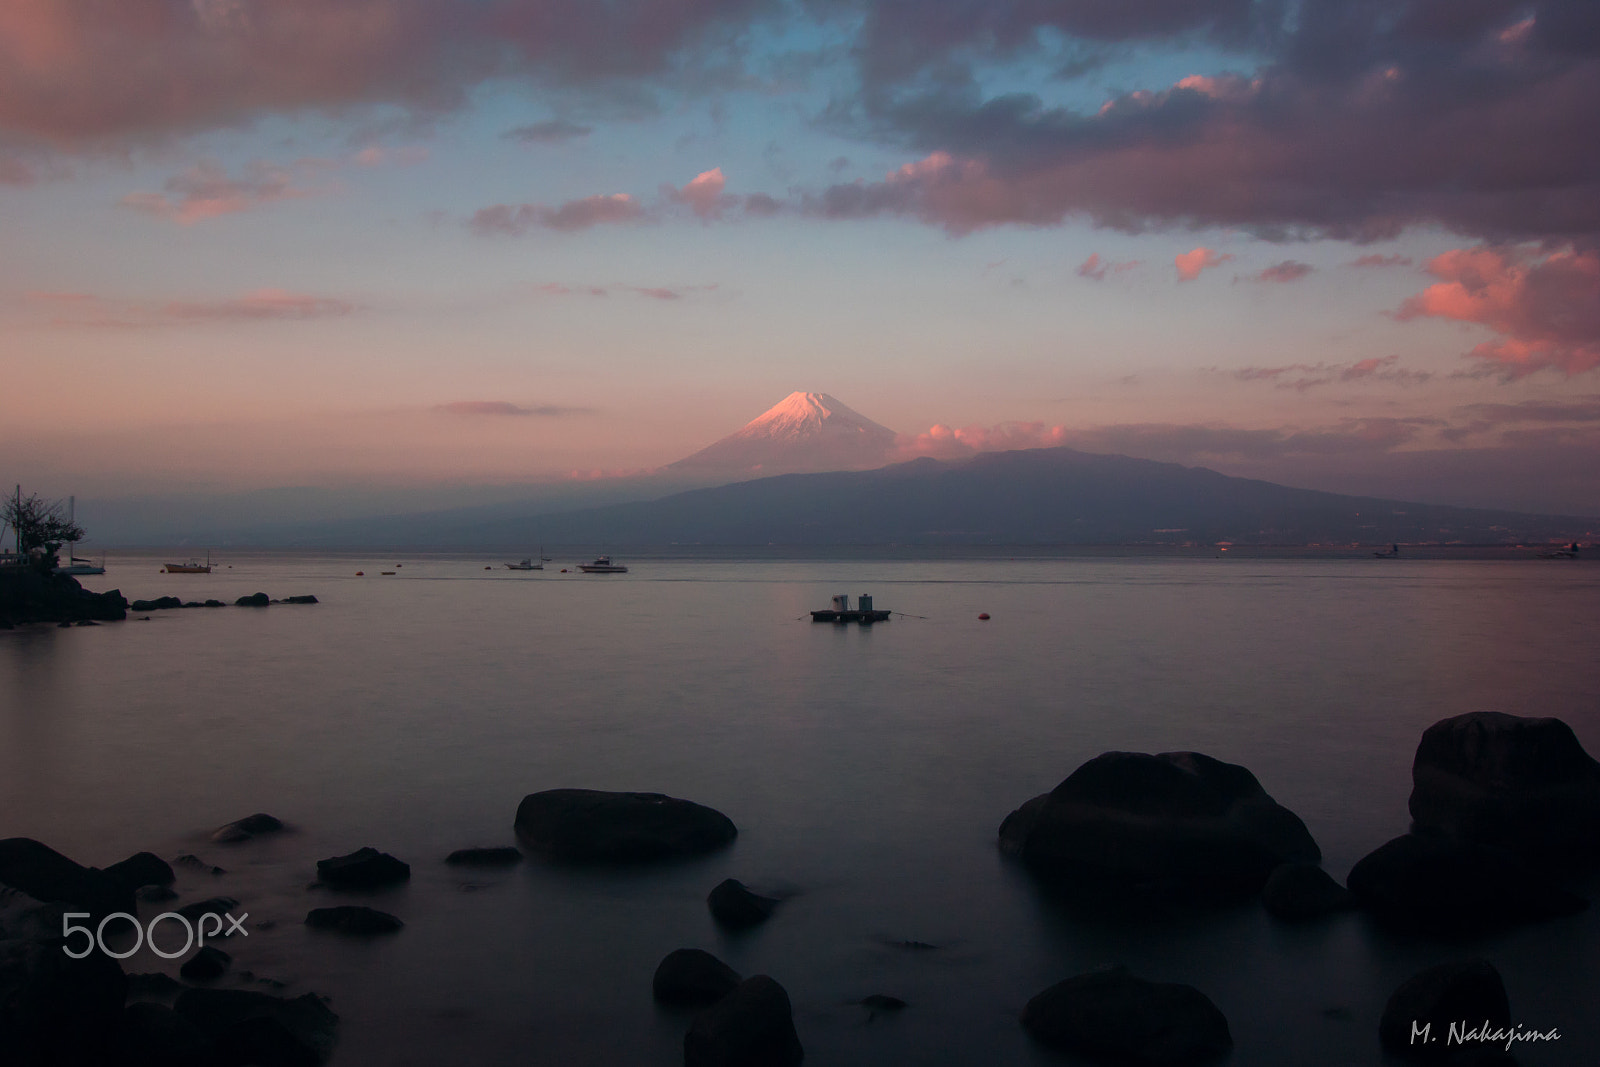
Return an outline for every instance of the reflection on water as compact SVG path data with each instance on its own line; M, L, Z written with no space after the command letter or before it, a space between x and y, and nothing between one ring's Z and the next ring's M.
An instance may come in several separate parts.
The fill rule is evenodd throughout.
M1279 926L1254 907L1129 921L1061 906L996 853L995 832L1004 814L1103 750L1197 750L1245 765L1312 829L1335 876L1406 826L1410 763L1419 732L1438 717L1479 708L1562 716L1600 753L1600 688L1593 639L1573 623L1595 617L1600 569L1508 561L1119 557L930 560L631 558L628 576L483 571L500 560L257 555L207 575L157 575L160 560L112 557L106 580L131 597L316 593L321 605L153 612L148 622L0 633L0 835L34 835L86 863L107 864L139 849L199 853L229 873L179 876L186 900L225 892L274 925L234 948L237 968L331 995L345 1022L339 1063L679 1063L685 1019L650 1003L649 979L659 958L678 946L707 947L743 973L772 973L791 993L801 1037L815 1063L1051 1063L1022 1034L1015 1014L1033 993L1070 974L1111 962L1204 989L1230 1018L1240 1064L1375 1062L1377 1015L1393 986L1420 967L1465 953L1485 953L1502 968L1518 1018L1568 1035L1560 1047L1521 1051L1525 1065L1599 1061L1597 919L1590 914L1454 947L1399 941L1352 915L1302 929ZM730 814L742 831L733 849L688 866L596 873L542 865L466 874L441 862L456 847L506 844L521 796L555 786L655 790L693 798ZM369 844L412 863L408 887L353 897L406 919L399 936L365 944L311 934L299 921L328 894L307 889L316 861ZM712 926L703 897L724 876L794 894L763 929L732 938ZM843 591L909 615L867 629L798 621ZM231 848L208 843L208 828L260 809L289 820L295 833ZM874 992L909 1000L908 1011L872 1020L856 1002ZM174 969L143 954L129 970Z

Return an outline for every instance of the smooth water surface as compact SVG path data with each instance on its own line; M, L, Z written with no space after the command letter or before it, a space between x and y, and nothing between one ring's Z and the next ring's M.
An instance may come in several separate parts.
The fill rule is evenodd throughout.
M1231 1020L1237 1065L1374 1063L1381 1005L1400 980L1434 962L1481 953L1501 967L1518 1021L1564 1034L1560 1044L1519 1052L1524 1065L1600 1062L1600 919L1592 913L1457 946L1395 940L1354 914L1306 927L1279 926L1256 907L1143 917L1085 914L1045 898L996 848L996 828L1008 812L1104 750L1196 750L1249 767L1273 796L1305 819L1335 876L1406 826L1410 765L1420 731L1444 715L1487 709L1564 717L1592 753L1600 752L1600 673L1592 624L1600 607L1600 569L1583 562L1112 557L918 560L635 558L624 576L506 572L496 558L274 555L221 559L212 575L159 575L161 557L118 555L88 587L194 599L315 593L320 605L164 611L92 628L31 627L0 634L0 836L35 836L84 863L105 865L138 850L199 853L227 875L179 874L183 897L233 895L262 927L231 943L234 985L265 977L330 996L343 1021L337 1064L678 1064L687 1017L655 1008L648 992L655 964L674 947L706 947L746 974L770 973L789 990L808 1063L1059 1063L1028 1040L1015 1019L1029 997L1055 981L1106 963L1200 987ZM733 848L692 864L631 871L578 871L531 860L507 872L464 872L441 862L456 847L511 844L514 810L525 793L562 786L668 792L719 808L741 829ZM346 897L402 916L402 933L366 944L308 932L300 920L331 894L311 888L316 860L367 844L411 862L409 887ZM763 929L730 938L711 923L704 894L728 876L789 898ZM844 591L906 614L872 627L813 624L805 613ZM239 846L210 844L209 829L259 809L291 822L295 833ZM878 992L911 1002L898 1016L873 1018L854 1002ZM127 970L176 969L142 951Z

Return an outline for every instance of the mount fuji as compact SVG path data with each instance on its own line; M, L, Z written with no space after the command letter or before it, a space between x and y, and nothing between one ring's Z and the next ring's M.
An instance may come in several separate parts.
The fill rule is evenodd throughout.
M874 469L895 461L896 432L866 418L826 393L794 392L744 427L697 452L661 469L662 474L707 478L745 479L779 474Z

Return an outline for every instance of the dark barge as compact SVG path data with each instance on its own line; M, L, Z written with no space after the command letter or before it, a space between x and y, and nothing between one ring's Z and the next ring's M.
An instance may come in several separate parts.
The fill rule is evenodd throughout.
M813 622L829 622L845 624L852 622L871 623L888 621L892 613L889 609L873 609L871 594L862 594L859 598L859 606L855 609L849 609L849 595L837 595L833 597L833 606L829 609L817 610L810 612Z

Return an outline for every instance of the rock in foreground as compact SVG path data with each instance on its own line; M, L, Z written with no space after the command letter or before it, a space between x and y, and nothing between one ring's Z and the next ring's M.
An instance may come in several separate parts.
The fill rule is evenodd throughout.
M274 816L264 813L257 813L224 825L213 832L211 836L212 841L219 843L240 843L261 836L279 832L285 829L284 824Z
M1482 711L1441 720L1424 731L1415 756L1409 805L1415 828L1506 848L1533 862L1562 869L1588 867L1600 858L1600 764L1585 751L1568 724L1557 718L1532 718Z
M1387 1002L1379 1026L1380 1043L1386 1051L1417 1062L1440 1063L1470 1059L1482 1063L1482 1055L1496 1046L1468 1045L1450 1042L1450 1026L1504 1028L1511 1024L1510 1006L1500 974L1488 961L1479 959L1438 965L1413 976L1396 989Z
M213 1041L228 1064L314 1065L325 1062L335 1046L338 1018L320 998L310 993L291 1000L251 991L228 989L190 989L178 997L173 1009Z
M1187 985L1148 982L1133 975L1124 967L1072 977L1036 995L1025 1007L1020 1020L1031 1035L1048 1047L1103 1063L1156 1067L1204 1063L1222 1056L1233 1047L1226 1018L1204 994Z
M756 975L746 980L720 1001L694 1019L684 1041L684 1067L794 1067L803 1061L804 1053L793 1024L792 1011L787 993L774 979L764 975Z
M304 923L314 929L331 930L347 934L364 936L396 932L404 927L403 921L393 915L364 906L337 906L325 908L314 909L308 913Z
M1085 763L1051 792L1032 799L1007 817L1000 827L1001 849L1018 856L1041 876L1085 888L1183 896L1229 895L1259 891L1273 869L1288 861L1320 861L1320 851L1299 817L1276 803L1247 769L1192 752L1157 754L1108 752Z
M84 867L38 841L27 838L0 839L0 885L10 886L42 902L64 904L90 912L96 920L113 912L134 912L134 887L126 879L95 868Z
M658 1002L671 1005L708 1006L719 1001L740 985L741 979L738 973L710 953L697 949L683 948L669 953L658 966L652 981L653 998Z
M725 880L712 889L707 899L708 906L715 920L723 927L734 930L749 929L769 919L778 904L777 900L759 895L748 889L742 882L731 878Z
M350 854L317 861L318 880L336 888L368 889L397 884L409 880L410 866L388 854L369 847L364 847Z
M1346 882L1357 904L1391 926L1406 930L1438 935L1473 933L1572 914L1587 908L1588 901L1559 887L1511 853L1484 845L1429 835L1406 834L1392 840L1362 858L1351 871Z
M1352 894L1316 864L1297 862L1282 865L1273 871L1262 891L1263 906L1274 917L1288 921L1305 921L1347 910L1353 906Z
M629 863L686 858L728 845L738 833L733 823L724 814L693 802L652 793L612 792L578 789L554 789L528 795L519 806L514 826L519 837L529 848L552 858L576 862Z

